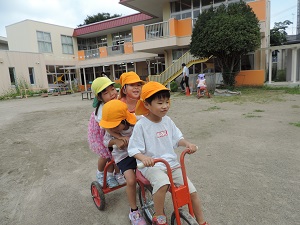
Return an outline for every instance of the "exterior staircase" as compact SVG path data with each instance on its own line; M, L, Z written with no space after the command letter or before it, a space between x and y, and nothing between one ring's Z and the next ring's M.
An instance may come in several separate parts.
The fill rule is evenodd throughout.
M188 51L177 60L164 71L159 75L149 75L148 77L149 81L155 81L160 83L166 86L167 85L172 81L182 74L182 63L185 63L188 68L193 65L198 63L202 63L205 62L211 58L197 58L191 55L190 51Z

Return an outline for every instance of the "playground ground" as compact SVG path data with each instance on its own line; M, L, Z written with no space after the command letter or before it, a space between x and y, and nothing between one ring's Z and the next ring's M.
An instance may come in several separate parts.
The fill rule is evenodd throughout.
M186 96L182 94L174 94L171 101L171 108L169 113L186 138L199 146L199 152L187 157L187 168L189 176L197 188L202 200L205 216L211 225L250 225L261 224L265 225L300 224L300 96L279 94L260 96L231 101L217 101L217 97L209 99L198 99L194 96ZM105 211L100 211L95 207L90 194L90 183L95 180L97 156L89 150L87 142L87 126L92 108L92 100L81 100L81 95L79 93L63 96L35 97L24 99L0 101L0 176L0 218L1 224L27 225L38 224L51 225L55 224L72 225L86 224L117 225L130 224L128 217L129 210L124 187L105 196L107 202ZM170 215L172 207L168 206L165 211ZM169 198L166 203L171 204Z

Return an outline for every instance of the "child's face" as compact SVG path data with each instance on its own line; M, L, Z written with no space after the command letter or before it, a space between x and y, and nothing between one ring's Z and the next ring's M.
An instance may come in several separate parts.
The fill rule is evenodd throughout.
M128 97L134 99L140 99L141 92L142 86L142 85L139 81L138 83L128 84L126 86L124 90L123 91L125 95L126 93L126 97Z
M124 123L120 123L117 127L111 128L109 129L113 132L116 133L120 134L119 133L125 129L126 125Z
M151 104L145 102L145 106L150 112L150 114L155 115L153 116L161 118L166 115L170 107L170 99L168 98L164 98L160 99L156 98L157 99L152 100Z
M111 85L109 86L101 92L101 96L103 103L105 103L111 100L116 99L117 99L118 93L116 89L113 85Z

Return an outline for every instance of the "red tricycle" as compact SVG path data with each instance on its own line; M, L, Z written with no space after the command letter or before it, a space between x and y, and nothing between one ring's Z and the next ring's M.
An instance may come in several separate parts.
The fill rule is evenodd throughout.
M155 163L160 162L165 164L167 169L167 173L169 177L170 181L170 186L169 190L171 194L174 208L174 212L172 213L171 220L171 225L182 225L186 224L191 225L198 225L197 221L195 220L189 191L184 160L185 155L190 151L186 149L181 153L180 160L180 167L182 171L183 178L184 184L178 187L174 185L171 168L167 161L163 159L155 159L154 161ZM146 220L151 224L152 219L154 212L154 205L152 197L152 187L149 181L143 176L139 170L136 170L136 179L139 187L138 190L138 195L141 207ZM105 174L103 188L97 181L92 182L91 187L91 192L94 202L96 206L99 210L104 210L105 206L105 197L104 195L108 193L118 189L126 185L126 184L110 189L106 183L106 175ZM108 166L114 163L113 159L105 166L104 173L106 174ZM181 207L188 205L188 212ZM143 163L138 165L139 168L143 167Z

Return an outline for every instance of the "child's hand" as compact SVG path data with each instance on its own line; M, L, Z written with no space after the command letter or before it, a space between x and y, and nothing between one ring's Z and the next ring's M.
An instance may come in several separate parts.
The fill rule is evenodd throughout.
M125 142L123 140L119 139L114 139L114 144L120 149L124 148L125 146L126 148Z
M144 165L146 167L153 167L154 165L154 159L150 157L144 157L141 161Z
M120 138L117 138L123 141L125 146L128 146L129 139L130 137L121 136Z
M186 148L189 149L189 154L193 154L194 153L198 150L198 146L194 145L196 144L187 143Z

